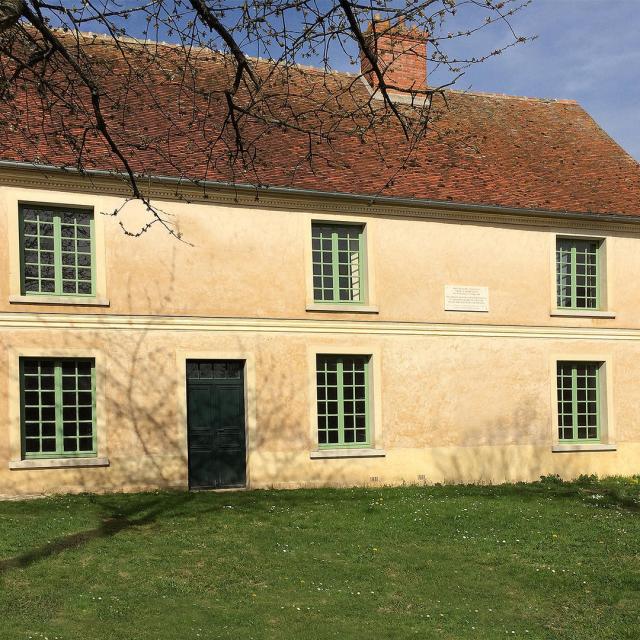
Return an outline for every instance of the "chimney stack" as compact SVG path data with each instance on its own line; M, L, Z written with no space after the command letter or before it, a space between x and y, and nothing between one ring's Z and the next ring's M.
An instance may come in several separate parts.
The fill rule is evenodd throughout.
M403 18L393 25L389 20L379 20L377 16L368 26L364 34L365 40L370 51L375 55L386 84L398 87L397 91L408 93L412 90L424 90L427 86L427 44L428 34L414 27L406 28ZM378 79L373 71L368 59L361 50L360 54L361 64L361 72L365 78L375 90L379 84Z

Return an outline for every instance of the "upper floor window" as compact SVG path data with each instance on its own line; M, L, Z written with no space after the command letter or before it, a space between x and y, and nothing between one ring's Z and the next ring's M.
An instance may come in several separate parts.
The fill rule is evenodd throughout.
M20 363L21 417L22 427L22 449L24 458L91 457L96 454L95 409L95 361L91 359L69 359L21 358Z
M560 442L596 442L600 441L601 397L601 374L602 362L568 362L562 361L557 363L558 438Z
M365 285L364 281L365 271L364 257L365 253L364 226L360 225L341 225L322 223L313 223L312 229L313 290L315 302L354 304L365 303Z
M602 242L600 240L569 238L556 238L556 276L557 308L562 309L599 309L600 305L601 286L600 279L600 255Z
M20 205L21 295L40 294L44 295L95 296L94 239L94 223L92 211L70 208L58 208L43 206Z

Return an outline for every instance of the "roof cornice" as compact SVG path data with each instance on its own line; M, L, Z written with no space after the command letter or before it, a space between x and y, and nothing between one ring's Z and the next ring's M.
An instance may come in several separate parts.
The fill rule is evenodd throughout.
M371 195L274 186L191 179L159 175L139 175L139 186L149 197L188 202L206 202L232 205L311 209L320 211L347 210L351 213L411 217L461 219L482 222L500 222L509 224L558 225L582 227L605 226L610 229L629 230L640 225L640 211L636 214L565 211L516 207L380 195ZM81 169L16 161L0 160L0 184L59 190L69 190L125 196L130 196L125 173L96 169Z

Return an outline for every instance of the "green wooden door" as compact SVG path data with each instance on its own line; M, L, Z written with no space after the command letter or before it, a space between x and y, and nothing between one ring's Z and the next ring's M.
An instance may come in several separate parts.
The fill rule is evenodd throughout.
M246 481L246 452L243 365L243 361L193 360L187 362L188 434L189 440L189 488L214 488L243 487Z

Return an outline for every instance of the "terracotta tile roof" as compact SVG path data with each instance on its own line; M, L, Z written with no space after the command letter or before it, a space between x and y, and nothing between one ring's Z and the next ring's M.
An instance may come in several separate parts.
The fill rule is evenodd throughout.
M307 135L260 124L247 125L245 132L257 156L248 171L238 163L230 168L227 151L234 141L219 134L226 107L219 89L228 86L231 70L223 56L204 50L193 51L188 66L198 72L185 80L183 51L167 45L140 47L127 66L112 45L102 38L87 39L86 51L105 68L102 82L110 88L105 102L107 118L117 140L128 155L135 170L144 174L183 177L368 195L379 195L560 211L640 215L640 165L618 146L576 102L527 98L491 94L447 92L447 100L434 97L434 128L419 144L403 171L401 165L407 150L399 127L393 122L380 127L365 140L339 127L332 133L332 144L310 142ZM83 131L76 117L61 108L44 115L39 100L30 89L19 89L14 102L22 111L19 124L6 122L6 112L0 105L0 159L55 164L74 164L74 147ZM369 94L362 81L349 74L332 73L328 78L316 70L302 67L291 70L287 83L280 77L282 95L287 94L274 114L316 119L326 129L332 126L331 118L304 112L311 103L331 104L337 92L343 94L341 100L366 101ZM90 135L83 154L85 168L110 169L119 166L101 137ZM305 161L311 149L313 163ZM151 60L156 50L162 54ZM90 109L87 95L83 103ZM68 91L79 91L71 84Z

